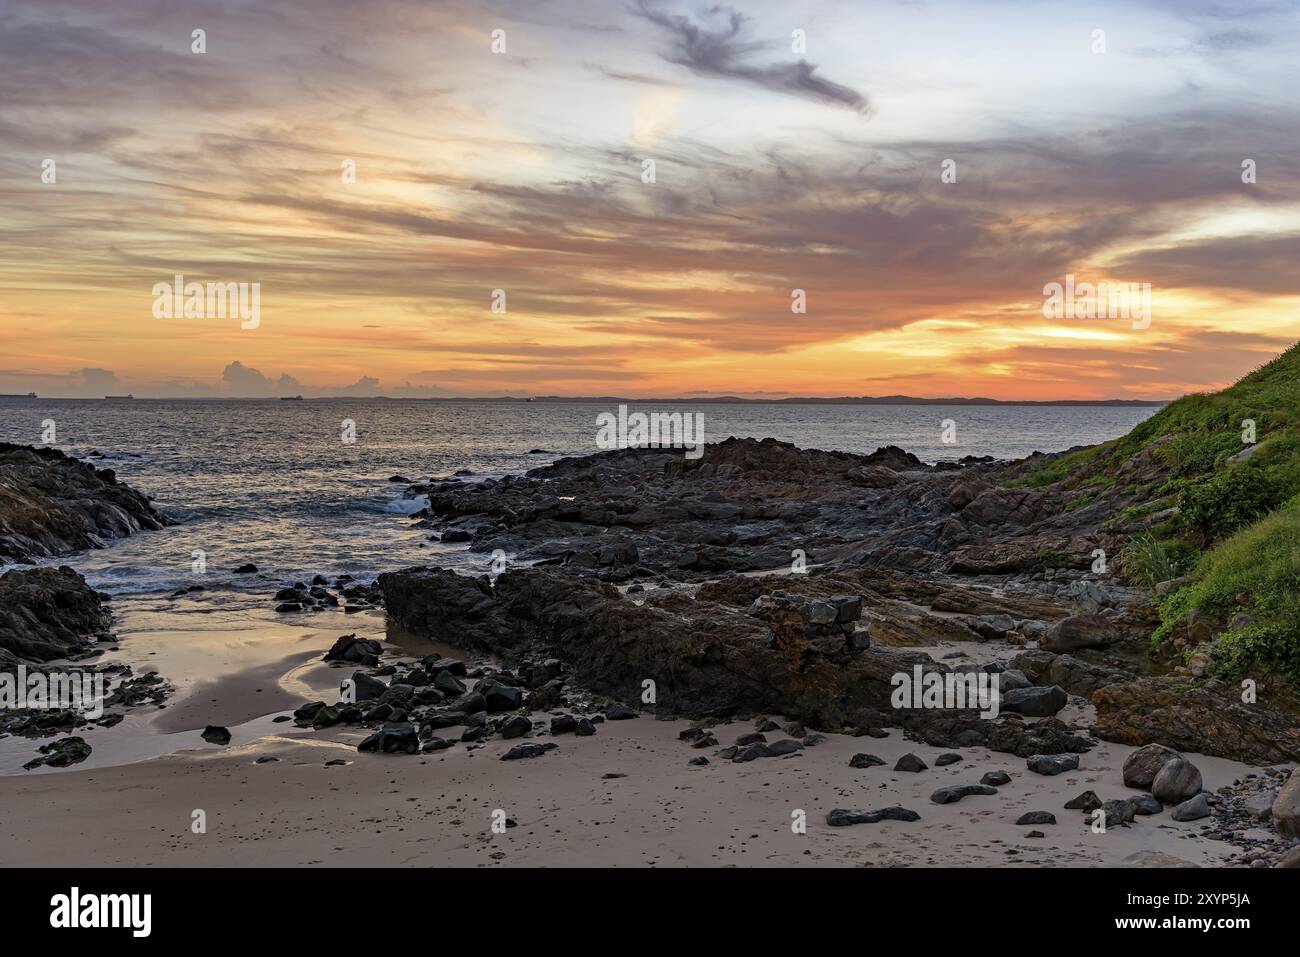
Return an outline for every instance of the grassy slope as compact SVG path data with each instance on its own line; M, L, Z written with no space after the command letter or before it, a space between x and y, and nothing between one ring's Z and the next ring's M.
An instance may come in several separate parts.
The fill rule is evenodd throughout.
M1239 611L1252 616L1249 625L1222 634L1214 662L1215 672L1234 677L1275 670L1300 683L1300 343L1220 393L1188 395L1157 413L1121 439L1050 461L1019 484L1056 487L1067 495L1099 497L1114 492L1117 503L1136 501L1118 510L1112 522L1118 527L1176 506L1176 510L1130 541L1120 559L1127 577L1150 585L1184 574L1189 583L1161 599L1162 624L1155 634L1156 641L1172 636L1192 609L1226 620ZM1256 447L1244 460L1228 461L1248 447L1242 435L1247 418L1255 423Z

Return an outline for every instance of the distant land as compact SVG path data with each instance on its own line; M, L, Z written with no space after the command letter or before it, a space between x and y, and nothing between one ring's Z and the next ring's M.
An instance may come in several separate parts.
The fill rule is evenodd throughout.
M136 401L339 401L374 400L432 402L593 403L660 404L798 404L821 405L897 405L1036 406L1141 407L1162 407L1174 400L1109 399L1087 400L1005 400L983 397L924 398L901 395L888 396L749 398L735 396L634 398L613 396L549 396L527 397L506 396L488 397L462 396L430 397L349 396L258 396L158 397ZM61 401L104 401L92 398L64 397L44 397ZM0 395L0 399L35 399L35 395L10 395ZM125 396L111 396L106 399L133 398Z

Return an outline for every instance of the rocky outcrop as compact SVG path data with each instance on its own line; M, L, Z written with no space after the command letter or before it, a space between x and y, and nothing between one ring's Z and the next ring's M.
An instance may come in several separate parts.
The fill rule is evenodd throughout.
M96 468L54 449L0 443L0 563L29 562L83 549L101 547L107 542L146 529L159 529L169 523L142 494L117 481L112 470Z
M1208 754L1260 765L1300 760L1300 722L1289 710L1242 702L1240 689L1226 682L1168 675L1139 678L1102 687L1091 697L1098 714L1092 731L1105 740L1136 745L1158 743L1177 750Z
M0 576L0 668L16 665L21 660L37 662L80 657L93 648L97 640L110 637L111 616L98 594L71 568L63 566L56 568L13 569Z
M445 570L422 568L381 575L379 581L389 614L399 627L416 635L501 656L508 661L526 653L551 655L568 663L577 681L597 692L638 701L651 680L659 708L692 716L777 711L819 727L878 726L891 711L892 676L920 667L943 671L928 656L853 642L850 618L858 606L846 596L838 602L798 601L787 593L760 603L755 613L671 593L639 605L606 584L544 568L505 572L491 586L486 578L472 579Z

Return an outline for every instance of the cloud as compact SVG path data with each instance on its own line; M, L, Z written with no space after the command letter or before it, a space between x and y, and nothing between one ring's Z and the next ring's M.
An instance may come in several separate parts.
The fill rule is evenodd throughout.
M672 47L665 57L668 61L688 68L699 75L740 80L778 92L800 96L866 113L871 108L868 99L854 89L817 76L815 66L804 60L755 66L744 61L764 48L764 44L742 39L749 18L732 8L719 5L708 9L705 16L719 25L711 26L685 16L665 14L648 0L640 0L634 12L665 30L672 38Z
M116 374L110 370L99 368L83 368L75 371L82 376L82 384L90 391L103 391L115 387L120 383Z
M227 364L222 373L222 381L228 384L233 392L238 396L252 397L275 394L294 394L302 391L303 386L297 379L283 372L278 379L273 380L255 368L247 366L237 360Z

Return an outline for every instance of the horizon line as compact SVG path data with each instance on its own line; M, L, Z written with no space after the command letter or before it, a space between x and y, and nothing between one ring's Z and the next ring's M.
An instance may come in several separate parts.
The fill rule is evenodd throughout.
M151 401L352 401L361 400L442 402L592 403L761 404L906 405L982 405L1151 407L1168 405L1176 399L1135 399L1131 398L1085 399L998 399L987 397L927 397L900 395L880 396L795 396L776 398L750 398L730 395L699 397L544 396L391 396L386 395L204 396L47 396L11 394L0 396L2 400L118 402Z

